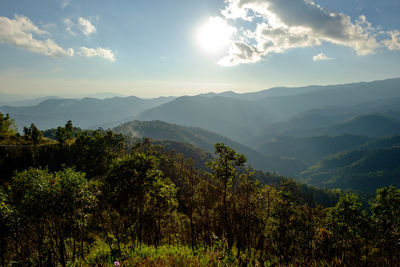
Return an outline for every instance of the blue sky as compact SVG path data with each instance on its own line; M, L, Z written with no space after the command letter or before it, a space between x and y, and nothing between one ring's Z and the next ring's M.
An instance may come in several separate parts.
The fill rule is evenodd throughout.
M1 0L0 8L0 92L14 94L37 95L81 95L102 92L149 97L175 95L192 95L209 91L219 92L229 90L240 92L256 91L276 86L298 86L316 84L332 84L373 80L400 77L400 0L375 1L367 0L172 0L137 1L127 0L35 0Z

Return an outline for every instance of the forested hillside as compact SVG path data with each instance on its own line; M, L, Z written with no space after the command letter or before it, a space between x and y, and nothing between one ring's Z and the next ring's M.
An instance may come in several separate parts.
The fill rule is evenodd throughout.
M293 177L297 180L321 187L337 188L371 194L378 188L389 185L399 185L397 168L400 168L400 162L396 150L398 146L398 136L376 138L374 134L369 137L362 135L347 134L339 135L333 129L349 128L362 130L364 126L371 129L372 133L392 133L394 123L381 116L370 115L355 118L331 127L328 133L332 135L313 135L305 137L298 137L278 135L265 143L260 143L257 152L227 138L199 128L181 126L158 121L143 122L137 121L128 122L113 129L115 132L138 138L149 137L155 140L169 140L182 143L189 143L208 152L213 152L213 143L222 142L239 152L245 154L250 165L255 168ZM341 165L335 165L327 169L325 165L333 159L340 158L348 154L352 155L351 162L346 161ZM387 129L376 124L368 122L383 119L385 125L391 125ZM352 153L353 149L363 153Z
M400 186L400 170L399 166L400 152L400 146L390 148L374 149L360 149L347 151L329 156L315 165L310 167L302 173L305 182L317 186L333 188L346 188L355 191L373 193L378 187L391 185Z
M266 171L276 172L283 175L292 176L307 168L301 161L292 159L287 157L285 158L267 155L245 146L228 138L200 128L194 127L186 127L174 124L170 124L162 121L132 121L120 125L120 126L113 128L113 132L125 135L134 138L141 138L148 137L157 140L165 140L174 141L182 143L189 143L208 152L213 152L215 143L223 143L243 154L245 154L252 167Z
M356 195L312 188L273 174L247 169L246 157L222 143L215 144L213 157L208 160L203 170L197 169L192 160L154 144L148 139L128 145L122 136L109 131L77 131L70 121L55 130L55 140L46 139L34 124L25 128L23 135L16 134L11 117L0 114L1 161L0 212L0 265L77 266L109 266L119 264L123 266L197 266L267 265L284 266L290 265L313 266L395 266L400 259L399 235L400 231L400 190L392 186L379 189L367 210L363 209ZM367 143L370 147L391 142L386 140Z

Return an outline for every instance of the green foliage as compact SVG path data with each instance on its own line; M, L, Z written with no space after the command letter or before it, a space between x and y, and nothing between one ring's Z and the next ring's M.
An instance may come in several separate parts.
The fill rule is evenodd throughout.
M383 188L379 189L378 188L375 200L372 202L371 206L374 230L377 231L376 249L378 249L374 252L380 255L380 259L384 264L384 259L389 259L390 266L400 262L400 242L399 244L400 236L400 190L392 186Z
M331 155L310 168L306 171L302 173L304 180L313 185L334 188L350 189L350 190L373 194L377 188L391 185L400 186L398 178L400 174L400 168L398 159L400 158L400 149L397 145L392 147L379 149L361 149L353 150Z
M173 152L168 152L148 139L136 144L128 151L121 136L108 131L82 131L73 137L69 134L62 145L47 144L4 147L0 149L3 185L0 189L0 258L2 267L12 264L27 266L112 266L115 261L127 266L342 266L394 266L399 262L400 202L400 190L391 186L377 191L375 200L370 205L371 215L364 210L356 195L311 188L275 174L253 171L245 166L246 158L221 142L215 145L215 157L208 164L209 171L195 169L193 161ZM329 208L316 205L316 199L323 199ZM71 133L72 124L68 122L64 129Z
M27 264L33 261L42 264L45 259L49 262L55 263L57 261L65 267L69 257L66 245L67 238L74 237L77 239L82 238L83 232L86 225L89 213L94 206L95 202L95 197L91 190L90 186L83 174L70 169L66 169L52 174L46 170L34 169L29 169L16 175L12 181L10 195L10 202L15 208L18 218L18 224L15 230L15 241L22 242L28 246L21 246L21 251L22 255L19 259L20 263ZM32 249L39 252L37 256L29 255Z
M111 261L111 250L109 246L102 240L101 239L97 239L93 243L90 248L90 252L85 258L84 263L94 266L93 265L101 264L102 266Z
M15 210L13 206L9 202L8 197L5 191L0 186L0 255L1 265L5 267L6 257L6 253L8 248L7 245L7 239L11 237L12 231L15 227Z
M70 120L66 123L65 127L58 127L56 131L56 140L61 144L65 144L65 143L68 139L72 139L73 135L73 126L71 121Z
M366 213L362 211L362 204L358 201L358 197L353 194L346 194L340 198L336 206L332 208L328 213L328 228L332 235L332 247L333 253L338 256L343 256L344 261L346 262L356 260L358 255L361 255L362 246L365 236L365 232L369 231ZM358 264L361 264L361 260Z
M157 142L161 142L167 150L173 149L178 152L186 152L195 162L197 168L204 168L204 164L198 164L199 151L193 155L193 148L182 147L182 143L193 145L209 153L214 153L214 143L223 143L241 153L246 154L248 161L253 167L267 171L276 171L284 174L291 175L305 168L305 166L300 161L287 158L272 157L264 155L252 149L221 135L196 127L187 127L156 120L151 121L133 121L124 123L117 127L113 128L113 131L125 135L130 143L132 144L143 138L151 138ZM207 154L205 162L210 160ZM200 157L204 158L204 155Z
M99 131L84 131L76 134L76 139L69 148L66 148L70 155L71 160L70 164L85 172L90 176L98 174L104 174L109 168L113 160L121 153L123 153L125 146L123 136L115 134L109 131L103 133Z
M106 173L110 166L113 159L124 153L126 146L124 142L124 138L109 131L105 132L95 131L84 131L77 134L75 139L69 141L63 145L59 145L54 141L43 139L39 146L33 146L31 141L25 143L21 146L17 144L10 144L6 146L0 146L0 167L2 171L0 174L0 180L10 180L15 170L22 171L30 167L48 168L52 171L57 171L61 169L65 166L72 167L84 172L90 177Z
M220 251L199 251L193 255L191 248L184 246L163 246L156 248L152 246L141 246L135 250L127 260L122 262L132 266L205 266L215 265L222 266L231 266L238 262L230 256L225 256L221 255Z
M159 163L158 159L153 155L143 152L135 151L130 155L116 161L107 175L105 179L104 190L105 196L109 201L111 208L115 210L124 221L125 227L132 227L129 236L132 242L136 241L149 243L154 242L158 245L163 237L163 229L170 224L169 216L173 213L176 207L176 190L175 186L168 178L164 177L162 171L158 169ZM149 153L152 147L147 147ZM147 232L153 232L153 234L144 234ZM122 239L122 236L118 236L117 239Z
M4 114L0 112L0 140L9 138L15 135L16 133L16 126L14 121L7 113L4 117Z
M32 144L38 144L41 142L43 135L42 131L41 131L32 123L30 127L24 127L23 132L24 130L24 135L25 139L30 140L34 143Z
M228 251L230 252L232 248L233 244L233 230L231 226L231 222L228 210L231 203L230 204L232 186L235 181L233 181L237 178L238 172L237 168L243 167L246 160L245 156L237 153L232 149L226 146L222 143L216 143L215 146L215 152L216 156L215 160L208 163L208 167L213 171L212 177L222 185L222 205L221 207L222 211L220 216L223 222L224 228L225 238L227 239L228 247Z

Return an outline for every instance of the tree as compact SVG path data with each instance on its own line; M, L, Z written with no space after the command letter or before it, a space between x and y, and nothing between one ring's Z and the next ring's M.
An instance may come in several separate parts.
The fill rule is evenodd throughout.
M66 123L65 127L58 127L56 131L56 138L59 142L61 144L65 144L66 140L71 139L72 139L73 135L73 126L71 120L70 120Z
M367 222L367 215L362 209L362 205L358 200L358 196L354 194L348 194L341 196L335 207L331 208L328 214L328 220L329 228L332 233L333 242L332 247L338 257L343 257L344 261L351 265L359 265L361 260L359 256L360 255L364 239L363 233L363 229L366 228Z
M273 255L275 255L279 260L279 264L288 264L293 256L296 246L296 228L297 224L296 209L298 208L293 201L293 197L292 192L278 191L271 203L270 216L266 222L266 237L270 242L270 249Z
M15 225L15 213L14 209L10 204L8 200L8 196L0 186L0 254L1 266L6 266L5 260L8 247L9 243L8 240L11 236L12 230Z
M117 160L106 177L104 189L107 198L112 206L120 215L125 228L132 242L138 241L140 243L145 242L158 244L161 238L161 232L165 215L170 215L172 210L174 210L176 205L176 190L175 186L169 179L165 178L161 170L158 169L159 162L157 157L141 152L134 151L130 156ZM116 239L122 240L121 236Z
M117 135L110 131L105 132L105 134L98 131L84 131L80 133L77 133L75 141L71 146L71 151L74 156L71 158L72 164L80 170L85 172L89 177L93 177L94 175L105 174L109 168L114 158L116 158L123 153L124 145L123 138L121 135Z
M377 190L376 196L374 200L371 204L372 216L377 239L375 242L378 250L378 261L382 264L384 264L383 259L389 259L389 265L394 266L396 262L399 263L400 259L400 190L392 186L388 186Z
M25 126L23 130L24 132L25 139L30 140L35 144L39 144L41 142L43 135L42 131L39 130L33 122L29 128Z
M72 121L70 120L68 121L67 122L65 126L65 131L67 139L69 139L73 138L73 128Z
M10 114L6 114L6 116L0 112L0 140L8 138L16 134L16 126L14 120L8 115Z
M50 173L46 170L36 169L31 168L14 176L12 180L11 187L10 198L18 216L18 227L14 241L16 246L20 248L19 257L19 261L25 265L31 265L33 257L37 257L35 262L40 266L44 266L44 259L47 259L47 264L54 266L58 262L63 266L67 266L68 256L65 243L68 238L72 238L74 245L76 239L81 238L80 231L85 230L85 222L89 213L95 202L95 197L88 182L83 173L77 172L72 169L65 169L55 173ZM75 244L73 247L73 258L75 254Z
M238 168L244 166L246 159L244 155L236 153L234 150L227 146L222 143L216 143L215 146L215 150L216 158L212 161L207 164L208 166L213 172L212 177L222 185L222 198L222 217L224 228L225 236L227 240L228 244L228 253L230 253L232 248L234 239L229 217L230 213L228 211L228 196L231 192L234 181L238 176Z

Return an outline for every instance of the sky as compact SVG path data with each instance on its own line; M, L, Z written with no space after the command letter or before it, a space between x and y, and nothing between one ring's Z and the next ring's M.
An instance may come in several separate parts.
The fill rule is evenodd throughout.
M87 95L104 92L145 97L192 95L209 92L233 91L241 93L261 90L277 86L296 86L336 84L400 77L400 1L396 0L150 0L146 1L130 0L0 0L0 93L32 95Z

